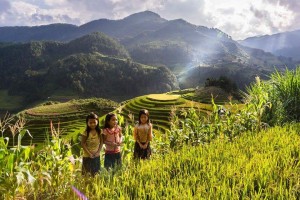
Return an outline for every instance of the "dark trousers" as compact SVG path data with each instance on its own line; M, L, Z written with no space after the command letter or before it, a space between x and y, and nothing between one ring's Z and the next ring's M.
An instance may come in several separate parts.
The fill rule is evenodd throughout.
M149 159L151 154L150 142L149 142L147 147L146 149L142 149L139 145L138 142L135 142L134 151L134 159ZM146 143L141 143L144 144Z
M84 175L89 173L90 174L93 176L97 173L99 172L100 168L100 157L98 156L99 157L91 158L87 157L83 157L82 162L82 174Z
M120 152L118 153L105 154L104 165L104 166L106 169L113 168L117 166L121 166L122 164L121 154Z

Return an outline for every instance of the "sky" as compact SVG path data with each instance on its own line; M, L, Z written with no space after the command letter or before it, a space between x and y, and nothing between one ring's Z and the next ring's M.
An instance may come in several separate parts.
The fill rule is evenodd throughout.
M192 24L212 28L217 28L231 36L235 40L243 39L250 37L296 30L300 29L300 0L0 0L0 26L33 26L50 24L55 23L65 23L77 25L81 25L90 21L104 18L113 20L122 19L134 13L141 12L147 10L157 13L163 18L169 20L178 19L182 19Z

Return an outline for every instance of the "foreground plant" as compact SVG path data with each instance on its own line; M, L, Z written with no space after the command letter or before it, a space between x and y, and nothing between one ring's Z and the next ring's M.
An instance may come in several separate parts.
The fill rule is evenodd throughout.
M290 70L286 69L284 73L281 73L277 71L271 75L271 80L267 83L269 84L272 104L274 105L272 110L267 114L271 115L270 118L274 123L280 124L288 122L295 121L300 122L300 65L294 70Z

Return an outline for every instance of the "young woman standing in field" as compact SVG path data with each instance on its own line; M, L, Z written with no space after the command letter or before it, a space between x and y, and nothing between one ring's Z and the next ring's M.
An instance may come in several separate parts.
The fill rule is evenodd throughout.
M83 148L82 169L82 174L86 174L89 173L93 176L100 170L100 150L102 149L103 141L100 128L99 125L99 120L97 115L93 113L90 113L86 118L86 129L83 134L82 132L82 137L81 144Z
M104 164L105 168L107 169L115 167L116 165L121 166L122 162L121 157L121 146L120 148L122 141L122 130L120 126L118 126L118 124L117 115L113 113L110 113L106 115L104 128L103 133L104 143L106 146Z
M150 122L149 114L148 110L144 109L141 109L139 113L139 123L135 126L134 131L134 138L136 142L135 141L134 154L134 158L137 159L149 159L151 154L150 142L152 139L152 125Z

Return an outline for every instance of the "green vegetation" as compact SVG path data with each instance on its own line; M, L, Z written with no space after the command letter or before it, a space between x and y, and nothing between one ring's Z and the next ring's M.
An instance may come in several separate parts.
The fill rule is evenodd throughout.
M21 96L12 96L8 95L8 91L6 90L0 90L0 106L1 104L0 110L14 110L18 109L22 107L22 103L23 99Z
M272 74L270 82L268 83L269 85L270 99L272 105L270 113L270 117L272 121L277 122L277 124L295 121L300 121L300 68L298 67L295 71L291 71L287 69L284 74L277 72Z
M135 98L131 100L120 108L119 109L122 116L124 116L125 120L130 121L128 122L135 123L138 119L138 114L141 109L148 109L151 115L151 121L153 124L155 130L164 132L165 130L169 128L170 115L172 108L176 105L185 103L184 102L184 100L179 98L179 96L177 95L155 94L150 94L152 95L147 95Z
M89 34L74 40L66 44L67 51L69 51L69 55L75 53L100 52L99 53L106 55L111 56L119 58L130 58L129 54L125 48L120 43L104 34L99 32L95 32L90 34Z
M26 120L26 124L24 128L28 130L31 135L24 135L22 142L23 145L36 144L42 144L48 136L50 129L50 123L57 124L59 127L61 132L61 136L77 141L77 134L82 132L86 125L85 122L85 118L88 113L93 112L100 116L113 110L118 107L118 103L109 100L98 98L93 98L91 99L72 100L64 103L52 102L53 101L46 102L41 105L22 111L19 115ZM12 140L10 140L10 145L12 144Z
M176 141L184 144L180 146L172 146L172 140L155 141L161 145L155 145L156 152L150 161L138 163L126 160L124 168L118 171L108 172L104 170L94 178L81 178L79 158L72 158L71 146L65 140L61 139L55 126L51 126L52 140L45 143L44 149L36 150L32 147L19 145L14 149L6 149L5 140L1 140L1 154L2 158L1 165L2 169L0 193L2 198L28 198L35 199L76 198L76 194L72 191L72 187L76 188L90 199L99 198L107 199L124 198L155 199L163 196L167 199L176 198L179 194L182 199L199 198L212 199L225 198L271 198L296 199L300 196L298 192L299 166L299 125L277 127L257 133L245 130L242 135L231 140L226 136L212 130L211 134L215 134L215 138L207 142L203 141L204 146L186 141L186 136ZM132 127L129 126L124 132L127 147L131 142ZM195 112L191 110L189 116L193 116ZM197 124L197 120L191 120L189 121ZM213 128L219 127L212 124ZM183 131L188 127L182 127ZM12 173L16 176L7 175Z
M230 93L231 92L237 92L237 85L231 80L227 77L223 75L224 76L220 76L219 79L209 78L206 80L205 87L214 86L220 87L221 88L225 90L225 91Z
M6 90L8 97L21 96L23 99L20 106L24 108L29 105L55 97L58 91L68 91L68 94L64 95L68 100L75 96L81 98L98 97L105 98L114 97L113 100L120 101L137 96L149 93L158 92L167 92L178 88L177 79L168 68L164 66L149 66L134 62L130 57L126 49L117 41L101 33L93 33L66 43L56 42L43 42L39 41L19 44L4 45L0 46L0 90ZM0 109L6 109L8 105L0 103ZM147 79L152 81L146 81Z
M192 53L187 44L183 42L173 41L165 41L161 40L159 41L154 41L147 43L146 43L139 45L134 45L133 47L129 47L130 54L133 55L133 59L139 62L148 64L153 65L163 65L172 66L180 64L183 65L193 59Z
M154 94L139 97L125 103L117 110L125 115L118 118L123 130L124 137L123 152L123 168L108 171L104 169L94 178L82 177L80 169L81 165L81 157L74 155L72 151L73 147L67 137L61 137L61 129L51 122L49 131L51 138L46 139L42 148L22 145L22 140L28 132L24 128L24 120L20 118L14 122L9 116L0 120L0 128L2 135L5 130L11 133L16 142L13 149L8 147L8 138L0 136L0 165L1 169L0 180L0 199L62 199L77 198L76 193L72 190L77 189L90 199L158 199L162 198L201 199L300 199L299 191L300 129L298 118L294 118L293 123L287 123L282 126L269 127L265 117L271 107L272 95L267 95L268 82L262 82L258 77L255 82L250 86L245 94L245 104L241 106L230 103L224 113L219 113L219 107L212 98L211 109L204 114L203 105L199 103L194 107L187 108L189 101L176 94ZM134 120L128 116L131 121L126 122L125 110L137 111L142 107L149 105L150 115L155 116L155 110L162 116L169 112L172 103L174 108L170 114L169 129L165 129L165 134L155 135L152 145L153 155L151 160L138 162L132 160L133 141L132 134ZM31 111L38 113L50 110L37 108ZM279 77L289 74L296 80L295 72L286 71L288 73ZM284 82L275 82L280 86L291 80L286 78ZM53 104L52 109L63 110L60 106ZM295 90L291 89L286 94L291 96ZM70 104L66 104L65 113ZM292 84L293 89L298 84ZM180 91L185 93L190 91ZM290 115L285 118L290 119Z
M296 122L300 122L300 66L295 71L286 69L285 74L277 71L272 74L267 82L263 82L260 80L258 78L256 84L253 84L246 88L249 95L245 95L249 98L245 99L250 102L255 102L260 108L260 112L256 115L259 115L262 120L267 122L271 125L281 125L287 123Z

